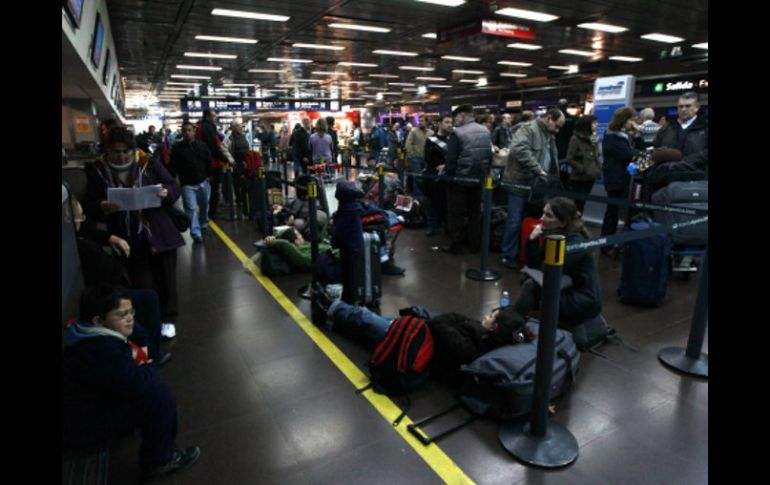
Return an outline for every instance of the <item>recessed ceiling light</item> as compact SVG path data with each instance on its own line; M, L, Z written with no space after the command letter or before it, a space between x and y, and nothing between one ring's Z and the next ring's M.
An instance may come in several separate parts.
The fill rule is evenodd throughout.
M628 28L608 24L598 23L583 23L577 25L577 27L586 29L599 31L611 33L616 33L623 32L628 30Z
M595 53L590 51L584 51L572 49L563 49L558 51L560 53L582 56L587 57L592 57L596 54Z
M703 42L705 43L700 43L692 45L693 48L708 50L708 42Z
M481 60L480 58L470 57L455 56L449 55L443 55L445 56L441 56L441 59L457 61L470 62L477 62Z
M211 79L211 77L209 76L203 76L187 75L173 74L169 77L173 78L182 79Z
M274 62L296 63L311 63L314 61L310 60L302 59L280 58L267 58L267 61Z
M528 50L537 50L542 49L542 46L533 44L513 43L512 44L508 44L507 47L512 48Z
M528 67L534 65L531 63L513 61L498 61L497 64L513 66Z
M675 43L684 41L685 39L679 37L673 36L657 33L646 34L641 36L641 38L660 42L671 43Z
M248 72L261 73L282 73L286 72L285 70L281 70L261 69L249 69Z
M246 18L259 20L276 21L284 22L290 20L289 16L276 15L253 12L216 8L211 11L211 15L235 17L240 18Z
M476 70L469 70L455 69L451 72L463 74L482 74L485 72Z
M399 86L415 86L415 84L414 83L402 82L389 82L386 84L390 85Z
M357 24L337 23L333 23L328 26L332 28L337 28L351 30L355 30L371 32L384 33L388 33L392 30L388 28L369 26Z
M378 67L378 65L377 64L367 63L347 62L338 62L338 65L344 66L361 67Z
M184 55L186 57L212 58L225 59L236 59L238 55L224 54L202 53L189 52L185 52Z
M399 76L387 74L369 74L369 77L386 78L399 78Z
M513 77L520 78L527 77L527 75L526 74L516 73L500 73L500 76L503 77Z
M373 50L372 53L377 54L386 55L401 56L405 56L412 57L420 55L414 52L403 51L385 50L379 49L377 50Z
M629 62L638 62L643 61L643 58L636 57L622 56L612 56L608 58L611 60Z
M399 69L404 70L428 71L433 71L436 69L432 67L411 66L399 66Z
M511 17L520 18L536 21L547 22L560 18L558 16L521 9L511 8L505 8L494 12L497 14Z
M196 35L195 38L197 40L211 41L222 42L237 43L256 44L258 41L255 39L238 38L228 37L213 36L201 35Z
M421 77L419 76L414 78L418 80L431 81L445 81L446 79L447 78L439 77Z
M207 66L185 65L176 65L177 70L178 69L200 70L217 71L221 71L223 67Z
M435 33L428 33L424 34L420 37L432 39L436 39L437 38L437 34Z
M433 4L450 7L455 7L466 3L466 0L415 0L420 2Z
M345 47L341 46L323 45L317 44L297 43L292 44L293 47L302 48L316 49L325 50L333 50L340 51L345 49Z

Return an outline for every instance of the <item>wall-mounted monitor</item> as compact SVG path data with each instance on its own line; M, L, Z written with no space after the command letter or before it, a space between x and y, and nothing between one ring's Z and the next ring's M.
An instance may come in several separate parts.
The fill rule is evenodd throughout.
M109 72L110 72L111 57L111 53L110 49L107 49L106 53L105 62L102 75L102 81L105 86L107 86Z
M63 8L67 15L67 16L75 28L79 28L81 20L84 0L62 0L62 4Z
M104 39L104 27L99 13L97 12L93 36L92 40L91 61L95 68L98 68L101 60L101 56Z

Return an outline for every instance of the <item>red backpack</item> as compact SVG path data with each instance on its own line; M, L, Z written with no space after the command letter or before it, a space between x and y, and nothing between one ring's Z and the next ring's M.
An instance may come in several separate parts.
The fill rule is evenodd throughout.
M256 151L247 151L245 158L245 165L244 176L248 178L253 178L257 176L257 172L259 168L264 166L262 157L260 153Z
M410 402L407 393L423 384L428 376L428 365L433 355L434 348L432 335L426 321L413 315L406 315L395 318L384 338L377 346L367 364L370 375L370 384L358 391L359 393L371 387L379 393L397 396L402 395L407 395L407 406L393 424L397 425L405 415L409 408Z

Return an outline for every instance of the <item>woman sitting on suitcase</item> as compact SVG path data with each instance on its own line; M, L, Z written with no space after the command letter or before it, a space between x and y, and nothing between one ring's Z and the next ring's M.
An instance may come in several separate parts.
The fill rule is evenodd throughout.
M571 279L571 285L562 289L559 302L559 321L569 325L575 325L586 321L599 315L602 310L601 287L595 262L590 252L586 250L578 250L566 253L563 269L563 274ZM542 269L545 249L544 235L559 234L565 236L567 246L586 241L590 236L582 221L580 213L572 200L562 197L554 197L545 204L540 224L535 226L527 242L527 268ZM520 294L513 307L516 312L525 317L533 310L538 309L541 299L541 285L532 278L527 278L522 285Z

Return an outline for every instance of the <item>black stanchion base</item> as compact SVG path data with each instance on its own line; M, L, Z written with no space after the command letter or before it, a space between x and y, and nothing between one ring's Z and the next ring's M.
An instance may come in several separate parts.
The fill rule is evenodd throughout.
M670 347L662 349L658 354L658 359L667 366L692 376L704 378L708 378L708 357L706 353L701 353L699 358L692 358L685 355L686 349L677 347Z
M495 281L501 278L501 274L496 271L488 269L484 270L478 269L468 269L465 273L466 277L473 280L480 281Z
M310 284L308 284L303 286L298 289L298 296L299 296L304 299L310 300L311 298Z
M544 437L533 436L530 432L530 420L520 420L503 424L500 429L498 437L503 447L518 460L525 464L546 468L555 468L567 466L576 460L579 448L576 439L569 430L554 422L548 422L546 433Z

